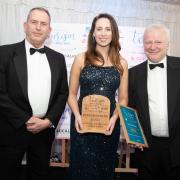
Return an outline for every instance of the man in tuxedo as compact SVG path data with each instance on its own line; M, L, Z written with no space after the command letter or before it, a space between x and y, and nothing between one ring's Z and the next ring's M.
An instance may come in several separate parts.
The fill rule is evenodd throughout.
M64 110L68 94L67 72L66 69L65 59L63 55L49 48L44 45L45 40L48 38L51 31L50 23L51 19L49 13L45 8L37 7L30 10L27 20L24 24L24 30L26 34L25 40L15 44L0 46L0 164L0 179L4 180L7 179L20 179L21 169L21 164L24 154L26 153L27 180L44 180L48 179L51 148L54 137L55 129Z
M169 30L164 26L157 23L146 28L143 37L144 51L148 60L134 67L129 70L129 105L137 110L137 112L142 128L144 131L149 147L142 150L138 148L135 151L136 164L139 170L139 179L144 180L150 180L157 179L161 180L168 179L175 180L180 179L180 58L176 57L168 56L167 53L169 46Z

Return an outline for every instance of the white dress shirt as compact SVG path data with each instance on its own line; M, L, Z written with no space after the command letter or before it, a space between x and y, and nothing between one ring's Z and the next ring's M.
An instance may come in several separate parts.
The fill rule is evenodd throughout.
M27 59L27 65L28 85L28 96L30 104L32 109L33 115L34 116L41 118L46 114L48 107L50 97L51 89L51 73L49 63L48 61L45 53L43 54L36 52L32 55L30 55L30 49L31 47L34 48L26 39L25 42L26 51Z
M149 109L150 117L151 129L152 135L160 137L167 137L169 136L168 123L168 117L167 98L167 59L166 57L160 62L158 63L164 63L164 68L156 67L155 68L150 70L149 65L150 64L154 64L150 61L148 61L148 93Z

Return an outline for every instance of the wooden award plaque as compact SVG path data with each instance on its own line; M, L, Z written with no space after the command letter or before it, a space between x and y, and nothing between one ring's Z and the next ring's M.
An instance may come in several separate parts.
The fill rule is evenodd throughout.
M82 116L83 132L100 133L107 134L106 128L107 128L109 122L110 114L110 101L107 97L99 95L91 95L84 97L82 103Z

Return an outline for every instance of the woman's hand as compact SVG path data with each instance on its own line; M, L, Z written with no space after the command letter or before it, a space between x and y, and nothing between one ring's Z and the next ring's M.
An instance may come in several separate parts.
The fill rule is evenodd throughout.
M75 127L78 133L83 133L83 127L81 117L81 115L76 115L75 118Z
M106 129L107 132L106 135L111 135L114 129L117 118L111 117L109 123L107 127L107 131Z

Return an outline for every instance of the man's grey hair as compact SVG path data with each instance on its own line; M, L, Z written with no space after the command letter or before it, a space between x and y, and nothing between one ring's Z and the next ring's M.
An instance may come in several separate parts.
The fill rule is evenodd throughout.
M152 24L148 26L147 26L144 32L143 38L144 40L144 36L146 33L147 32L152 29L157 29L161 30L165 32L168 43L170 40L170 31L169 30L165 25L161 24Z

